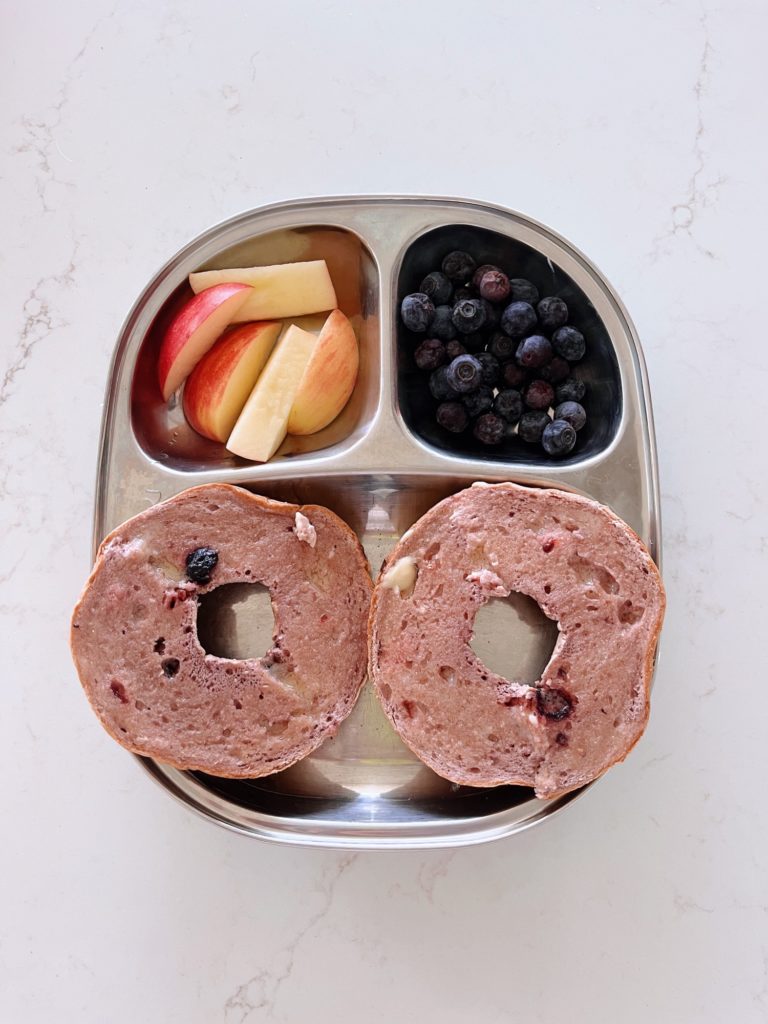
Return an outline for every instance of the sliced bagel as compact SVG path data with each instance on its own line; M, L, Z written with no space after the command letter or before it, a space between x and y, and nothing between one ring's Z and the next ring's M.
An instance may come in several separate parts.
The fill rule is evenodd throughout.
M505 484L473 485L434 506L403 536L383 567L374 591L369 629L369 666L376 692L395 729L414 753L440 776L460 784L482 787L512 784L534 787L537 797L555 797L590 782L626 756L642 734L648 718L650 681L665 604L663 584L649 553L634 532L605 506L567 492ZM477 611L492 597L507 597L511 591L529 595L559 627L558 641L540 680L531 685L499 676L486 667L470 647Z
M88 699L107 731L126 748L177 767L233 778L259 777L278 771L303 758L333 734L354 705L366 674L366 627L372 583L360 544L351 529L327 508L279 503L230 485L212 484L192 488L130 519L106 538L72 620L71 642L74 660ZM225 583L261 583L269 589L275 621L273 646L263 657L241 660L216 657L204 651L197 636L198 597Z

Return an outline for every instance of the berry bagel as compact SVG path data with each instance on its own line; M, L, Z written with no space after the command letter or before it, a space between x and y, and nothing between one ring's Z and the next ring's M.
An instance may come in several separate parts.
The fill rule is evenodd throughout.
M192 769L230 778L260 777L281 770L304 757L335 732L354 705L366 673L366 633L371 587L367 564L356 536L335 514L319 506L298 506L270 500L230 485L212 484L192 488L130 519L103 540L96 564L73 615L71 638L74 661L90 703L107 731L126 748L182 769ZM197 597L225 583L261 583L269 589L275 621L273 647L261 658L234 660L206 654L197 638Z
M505 484L476 484L434 506L405 534L385 564L374 591L369 629L369 666L377 694L396 731L417 756L441 776L456 783L480 787L513 784L533 787L538 797L553 798L592 781L625 756L641 736L648 718L650 681L665 604L663 585L650 555L635 533L606 507L570 493ZM506 596L513 591L529 595L558 626L560 636L541 678L531 686L496 675L477 658L470 645L476 613L489 598Z

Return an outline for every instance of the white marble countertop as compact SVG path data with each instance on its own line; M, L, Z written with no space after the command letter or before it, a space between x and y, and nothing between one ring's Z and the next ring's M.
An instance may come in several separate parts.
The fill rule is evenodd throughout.
M544 1022L760 1022L768 1019L768 932L765 669L758 653L758 609L765 607L767 529L764 400L768 387L761 245L768 164L761 114L768 83L764 53L768 12L762 0L589 3L427 3L403 6L339 3L80 2L4 5L3 137L0 374L0 603L3 643L3 838L0 844L0 1020L3 1024L311 1021ZM488 846L445 852L355 855L269 846L216 829L169 799L98 726L80 690L67 650L68 616L89 568L90 519L101 404L112 344L127 309L156 267L201 229L241 210L293 196L383 191L467 195L516 208L554 227L592 257L620 292L644 340L657 416L669 606L650 726L637 750L579 802L545 826Z

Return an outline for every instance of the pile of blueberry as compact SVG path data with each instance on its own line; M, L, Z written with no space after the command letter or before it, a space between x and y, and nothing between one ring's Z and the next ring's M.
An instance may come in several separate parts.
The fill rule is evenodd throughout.
M469 429L483 444L496 445L515 436L530 444L540 444L549 456L565 456L576 446L577 434L587 420L582 402L586 391L585 383L572 374L572 365L583 359L586 349L583 333L568 324L569 312L566 303L557 296L540 297L536 286L526 279L510 277L495 265L480 265L465 251L452 251L442 260L441 270L427 274L416 293L406 295L401 304L401 321L416 337L413 358L418 369L429 373L428 387L436 406L436 421L447 431L459 434Z

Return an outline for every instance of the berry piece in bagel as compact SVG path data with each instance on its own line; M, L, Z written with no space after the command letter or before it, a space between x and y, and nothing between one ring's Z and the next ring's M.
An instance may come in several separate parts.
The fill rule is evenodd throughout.
M233 778L256 778L283 769L307 755L333 734L354 705L366 673L367 618L372 585L363 551L351 529L327 508L281 503L223 483L193 487L127 521L103 540L96 564L73 615L71 641L74 660L89 701L107 731L127 749L177 767ZM223 584L262 583L269 590L275 621L273 646L263 657L237 660L205 654L197 635L198 597Z
M656 646L665 607L664 590L657 568L637 535L609 509L593 501L559 490L530 488L504 483L471 486L436 505L408 530L389 557L375 586L369 629L369 664L377 695L397 732L414 753L440 776L457 783L481 787L511 784L533 787L538 797L553 798L590 782L626 756L644 730L649 712L649 690ZM541 678L533 686L497 675L482 663L470 646L477 611L492 597L503 597L514 591L530 596L558 626L560 636Z

